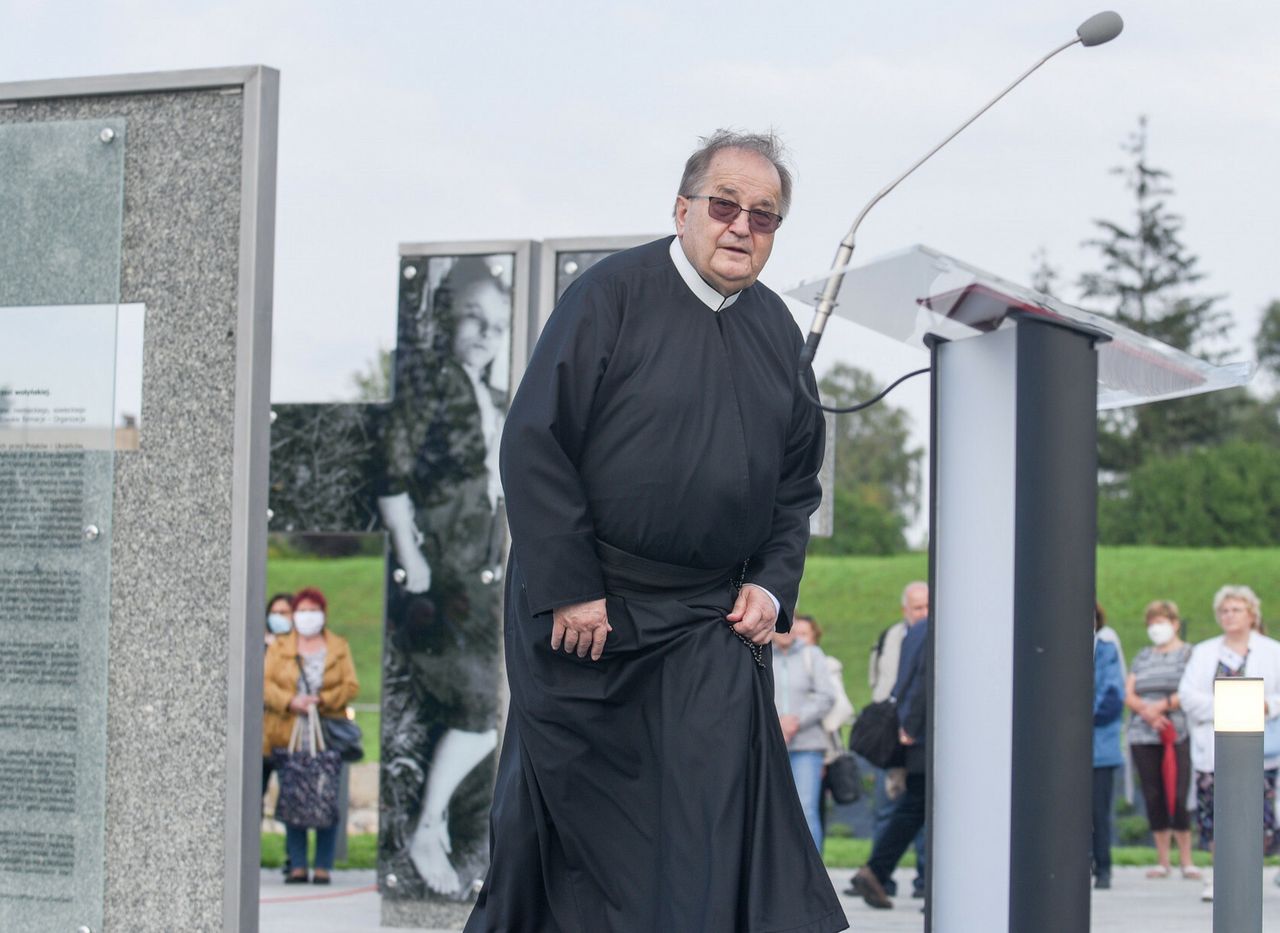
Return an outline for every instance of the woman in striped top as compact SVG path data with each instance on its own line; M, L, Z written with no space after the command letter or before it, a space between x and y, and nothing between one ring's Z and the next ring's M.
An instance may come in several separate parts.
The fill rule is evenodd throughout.
M1186 805L1190 784L1191 766L1189 733L1177 689L1193 649L1179 638L1180 619L1176 603L1158 599L1147 606L1145 613L1147 632L1153 645L1143 648L1134 659L1126 684L1126 704L1132 712L1128 732L1133 760L1140 777L1149 823L1157 851L1158 865L1146 873L1149 878L1166 878L1170 872L1171 836L1177 842L1182 876L1189 879L1202 877L1192 862L1189 814ZM1166 761L1174 766L1173 787L1167 786Z

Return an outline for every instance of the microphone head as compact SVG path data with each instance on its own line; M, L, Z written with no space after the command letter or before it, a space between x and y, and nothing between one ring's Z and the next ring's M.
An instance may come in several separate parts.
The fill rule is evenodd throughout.
M1078 27L1077 34L1083 46L1089 47L1099 45L1110 41L1120 34L1123 28L1123 20L1118 14L1112 11L1105 11L1093 15Z

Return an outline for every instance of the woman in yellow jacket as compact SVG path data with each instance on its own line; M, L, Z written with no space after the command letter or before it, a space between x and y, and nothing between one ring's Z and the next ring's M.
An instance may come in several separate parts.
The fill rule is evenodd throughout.
M289 744L295 720L314 705L321 717L344 717L346 705L358 694L358 684L348 644L345 639L327 630L325 623L327 602L320 590L309 588L298 592L294 598L293 631L277 638L267 651L264 666L264 755ZM308 881L307 858L307 828L286 824L286 847L290 869L285 883L304 883ZM315 884L328 884L333 865L338 825L316 829L315 873L311 879Z

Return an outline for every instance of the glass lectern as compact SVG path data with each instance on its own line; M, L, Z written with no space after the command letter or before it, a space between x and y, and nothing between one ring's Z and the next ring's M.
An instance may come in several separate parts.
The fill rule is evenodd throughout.
M933 693L929 719L930 776L929 929L941 931L1087 930L1089 924L1092 665L1096 527L1096 412L1242 385L1252 376L1252 364L1212 365L1110 321L918 245L869 264L807 279L786 294L813 304L831 274L845 273L836 314L932 354L930 583L932 590Z

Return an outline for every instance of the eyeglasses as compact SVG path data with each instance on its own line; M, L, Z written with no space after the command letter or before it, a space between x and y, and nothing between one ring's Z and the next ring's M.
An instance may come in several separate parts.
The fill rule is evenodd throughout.
M781 215L757 209L747 209L732 201L714 196L686 195L690 199L704 199L708 201L708 213L712 219L722 223L733 223L742 211L748 212L748 224L753 233L770 234L776 231L784 219Z

